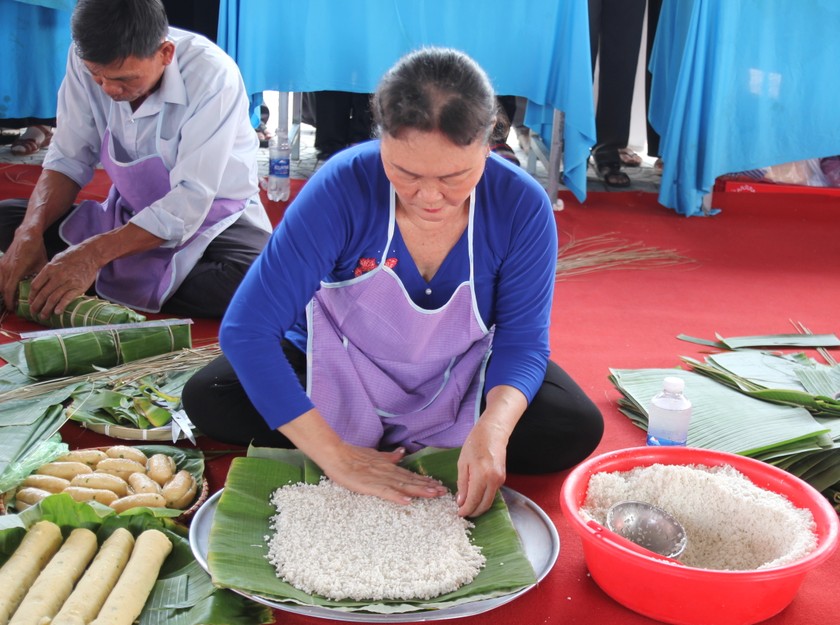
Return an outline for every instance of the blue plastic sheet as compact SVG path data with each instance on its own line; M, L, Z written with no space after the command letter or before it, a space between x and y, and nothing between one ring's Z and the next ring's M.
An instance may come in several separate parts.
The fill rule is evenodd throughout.
M406 53L423 46L437 45L458 48L470 55L486 70L498 94L524 96L537 106L561 109L565 114L565 156L567 184L585 195L586 159L594 139L594 118L590 64L587 3L580 0L525 1L477 0L357 0L348 3L331 0L285 1L263 0L222 0L220 6L219 43L240 65L249 94L267 90L304 92L322 90L338 90L365 93L374 91L382 74Z
M0 33L2 37L2 70L0 74L0 119L31 117L42 118L55 118L58 90L65 73L67 55L71 40L70 31L70 16L76 0L57 0L48 4L61 8L47 8L43 2L34 3L11 0L0 0Z
M650 111L650 122L661 135L661 155L665 163L659 199L662 204L686 215L703 215L702 197L710 192L719 175L801 160L840 154L840 70L840 4L834 0L808 0L800 3L786 0L664 0L650 64L653 77Z

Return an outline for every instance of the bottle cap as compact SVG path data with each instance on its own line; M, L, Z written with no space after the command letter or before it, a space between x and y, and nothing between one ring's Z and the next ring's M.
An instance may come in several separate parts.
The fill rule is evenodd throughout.
M663 383L663 388L666 392L673 393L682 393L685 387L685 383L683 379L678 377L669 376L664 378Z

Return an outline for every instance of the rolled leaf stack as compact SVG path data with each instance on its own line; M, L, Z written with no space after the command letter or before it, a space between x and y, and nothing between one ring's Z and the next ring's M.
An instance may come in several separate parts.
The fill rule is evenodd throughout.
M72 300L65 310L61 315L54 314L45 320L32 314L30 307L30 293L31 285L27 279L19 283L18 305L15 313L20 317L53 328L82 327L87 326L130 323L146 321L146 317L129 308L90 296L81 296Z
M141 327L122 330L83 331L77 334L45 336L22 341L29 375L36 377L53 377L83 374L152 356L171 352L191 347L190 324L180 324L149 327Z

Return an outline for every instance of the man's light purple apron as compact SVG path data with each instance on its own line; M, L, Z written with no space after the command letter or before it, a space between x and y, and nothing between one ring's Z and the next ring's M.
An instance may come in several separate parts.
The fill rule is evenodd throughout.
M308 307L308 393L320 412L345 441L361 446L389 449L402 445L410 452L426 446L460 447L478 417L486 364L490 354L492 335L478 315L473 286L472 248L474 196L471 200L468 239L470 262L470 280L461 284L447 303L437 310L423 310L412 302L399 278L385 263L395 225L394 201L392 192L389 240L378 266L362 276L341 283L323 284Z
M163 304L177 289L198 261L209 243L221 232L234 222L245 207L245 200L215 199L204 221L196 233L178 247L162 247L116 259L99 270L95 283L97 294L106 299L145 312L158 312ZM128 163L121 163L115 159L110 131L106 129L101 142L101 162L112 183L108 196L104 204L91 200L82 201L62 224L59 231L63 241L74 246L95 235L107 232L124 225L135 215L171 191L169 172L159 152ZM158 118L157 140L159 146L162 112Z

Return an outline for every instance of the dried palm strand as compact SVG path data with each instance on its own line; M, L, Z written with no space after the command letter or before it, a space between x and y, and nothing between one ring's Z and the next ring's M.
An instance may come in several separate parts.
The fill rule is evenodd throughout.
M115 389L123 385L133 383L146 376L200 368L222 354L217 342L200 348L183 349L170 353L144 358L107 369L75 376L39 382L0 393L0 404L9 400L32 399L64 387L107 382Z
M59 335L44 336L23 341L24 352L29 374L34 377L50 377L85 374L100 368L107 368L148 357L191 347L191 332L188 324L153 327L141 327L118 330L87 331L65 336Z
M32 314L30 310L30 293L31 285L27 279L19 283L18 303L16 312L19 317L53 328L79 327L97 325L130 323L146 321L146 317L128 308L96 297L84 296L73 299L61 315L52 314L46 321Z
M633 266L640 268L649 268L696 262L692 259L681 255L677 251L645 246L642 242L631 242L615 237L612 232L577 240L573 238L559 249L556 271L556 277L558 281L597 271L618 269Z

